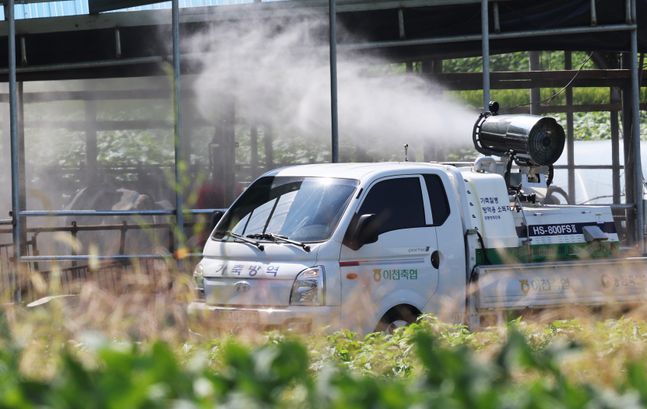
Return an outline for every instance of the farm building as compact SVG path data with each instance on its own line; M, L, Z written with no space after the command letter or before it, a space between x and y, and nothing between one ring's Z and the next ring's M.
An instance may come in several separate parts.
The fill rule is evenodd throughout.
M268 169L289 164L344 161L399 160L406 142L416 160L441 160L470 146L472 128L478 112L510 90L527 90L528 100L501 111L562 115L567 133L567 151L557 168L568 200L576 203L587 200L577 188L577 172L596 171L609 182L608 203L612 203L627 245L641 245L644 241L643 179L640 154L641 112L644 116L643 54L647 49L647 2L643 0L543 0L534 2L471 0L340 0L268 1L176 0L169 2L110 0L78 0L70 1L4 1L4 20L0 25L0 111L2 115L2 165L0 210L5 218L0 253L4 278L15 283L17 267L50 270L55 261L70 269L87 269L90 258L109 262L199 253L212 209L227 207L248 183ZM575 119L587 112L603 112L609 143L599 163L577 162ZM512 53L523 53L527 65L503 72L496 63ZM601 89L603 97L577 106L573 96L592 88ZM454 61L472 57L474 69L458 72ZM460 95L477 96L478 108L456 102Z

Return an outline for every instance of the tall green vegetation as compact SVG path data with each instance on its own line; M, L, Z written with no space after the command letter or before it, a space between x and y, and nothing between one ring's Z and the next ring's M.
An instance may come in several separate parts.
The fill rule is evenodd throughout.
M644 360L647 355L647 323L626 319L596 322L582 321L557 321L546 325L532 324L516 321L504 327L471 332L461 326L443 324L430 317L424 317L417 323L389 335L374 333L362 338L347 331L307 337L278 333L258 334L252 337L221 336L177 343L152 339L135 343L129 340L90 342L88 337L50 344L49 353L30 359L29 350L15 335L20 323L7 324L6 315L2 315L0 347L0 407L7 408L339 408L586 408L638 408L647 406L647 373ZM54 370L44 375L39 369L50 360L55 361Z

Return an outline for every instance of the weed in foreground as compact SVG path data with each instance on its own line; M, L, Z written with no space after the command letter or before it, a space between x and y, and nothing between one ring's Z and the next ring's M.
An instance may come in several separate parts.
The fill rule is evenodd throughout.
M91 364L82 359L77 345L68 344L59 351L59 362L53 376L48 379L37 378L24 373L20 367L19 358L26 351L9 335L3 336L0 357L0 407L15 408L47 407L60 408L102 407L157 408L179 407L202 408L221 406L233 408L297 407L310 408L399 408L422 407L477 408L519 408L644 407L647 403L647 373L642 361L626 361L624 376L619 374L613 387L574 380L562 367L563 357L581 353L586 347L579 343L551 343L540 349L533 348L517 323L509 327L493 352L485 360L481 350L470 347L469 342L457 343L450 335L459 329L434 323L432 329L423 322L389 335L376 333L360 339L347 332L331 335L324 344L333 358L313 368L312 339L269 334L264 343L252 346L231 338L217 345L217 359L195 344L191 354L184 354L168 342L156 341L124 344L108 343L92 351L95 361ZM380 345L403 347L402 355L411 367L409 371L372 373L366 365L346 365L350 362L376 362L390 359ZM376 355L369 357L372 348Z
M555 407L647 407L647 324L637 312L625 318L607 319L582 316L575 319L549 321L518 319L503 327L494 327L472 332L462 325L447 324L425 315L416 323L389 334L373 333L363 337L349 331L311 335L275 332L238 335L230 332L198 337L189 332L183 310L191 289L187 286L156 286L142 278L129 283L128 292L114 292L93 284L85 285L78 296L58 298L32 309L16 305L3 307L0 342L0 408L52 407L246 407L362 408L437 407L532 408Z

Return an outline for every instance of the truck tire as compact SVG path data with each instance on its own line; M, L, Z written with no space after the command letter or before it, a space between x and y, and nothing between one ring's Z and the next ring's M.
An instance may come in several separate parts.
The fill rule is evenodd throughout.
M396 328L403 327L415 322L421 313L418 309L410 305L399 305L388 310L380 320L376 328L376 332L392 333Z

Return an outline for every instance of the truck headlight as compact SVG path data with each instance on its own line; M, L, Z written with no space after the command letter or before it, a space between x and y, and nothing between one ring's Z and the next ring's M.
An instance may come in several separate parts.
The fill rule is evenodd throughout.
M204 297L205 293L204 288L204 266L200 263L198 263L195 268L193 272L193 278L198 294L200 297Z
M323 266L316 266L304 270L298 274L291 289L290 302L291 305L324 305L325 300L324 281L325 270Z

